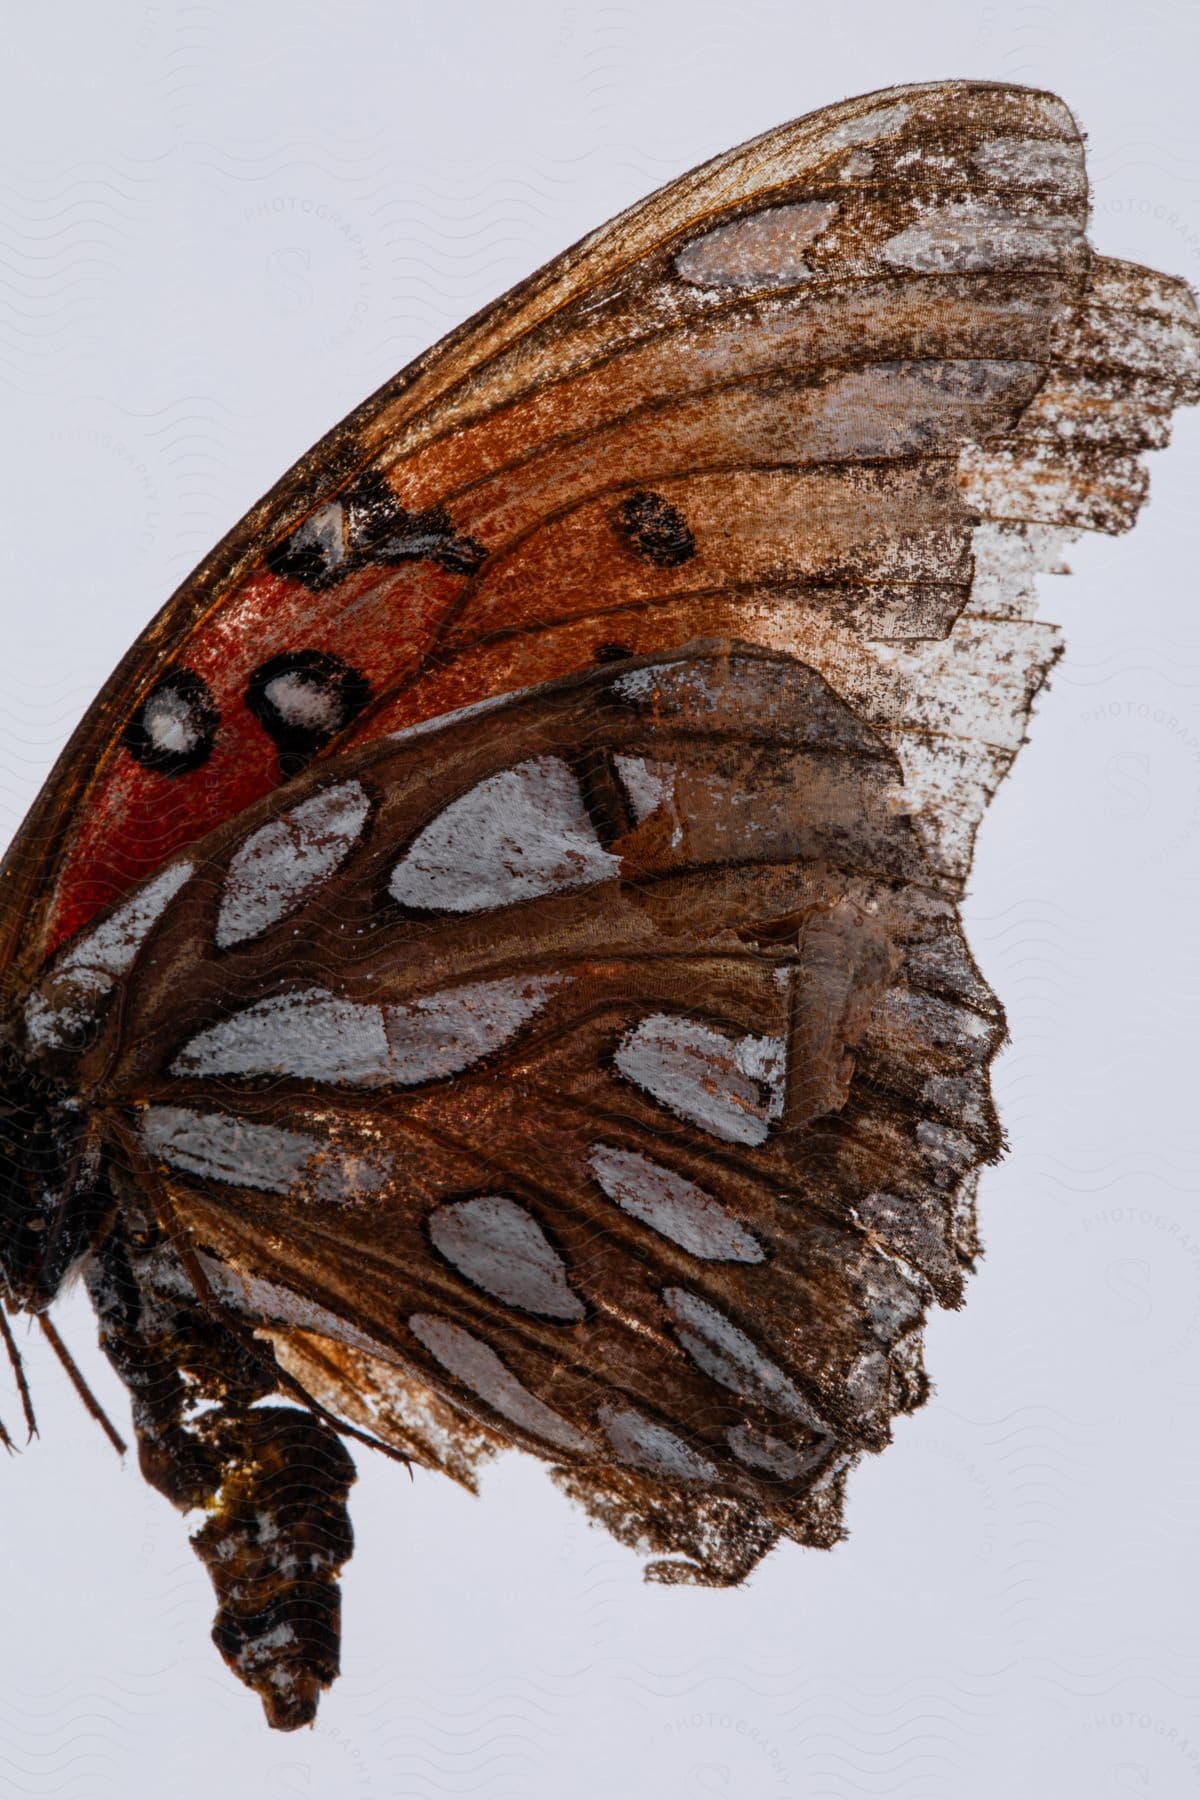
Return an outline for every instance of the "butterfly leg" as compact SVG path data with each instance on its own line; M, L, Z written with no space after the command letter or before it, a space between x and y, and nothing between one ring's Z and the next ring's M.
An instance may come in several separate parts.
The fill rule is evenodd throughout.
M356 1471L336 1434L319 1419L295 1407L255 1405L273 1391L270 1360L254 1354L201 1303L169 1245L154 1233L134 1240L119 1223L93 1261L86 1277L100 1324L100 1345L131 1393L140 1465L146 1479L183 1511L202 1507L209 1516L190 1541L213 1581L219 1605L212 1637L230 1669L261 1697L270 1725L287 1730L313 1721L320 1693L339 1671L340 1615L339 1573L354 1545L346 1501Z

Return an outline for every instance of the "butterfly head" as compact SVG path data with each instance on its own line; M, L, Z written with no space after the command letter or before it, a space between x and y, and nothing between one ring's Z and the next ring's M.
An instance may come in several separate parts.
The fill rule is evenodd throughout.
M53 1301L71 1272L95 1242L107 1212L79 1109L9 1050L0 1051L0 1300L11 1310L42 1312Z

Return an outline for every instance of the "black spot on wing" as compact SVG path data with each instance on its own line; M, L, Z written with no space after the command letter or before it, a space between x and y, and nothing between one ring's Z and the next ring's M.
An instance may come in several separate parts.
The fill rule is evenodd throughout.
M635 822L622 786L616 775L610 754L598 746L570 755L568 762L576 778L589 820L602 848L608 850L631 830Z
M615 528L634 553L659 568L672 568L689 561L695 554L695 540L682 513L661 495L647 491L639 491L627 497L616 509Z
M345 539L345 508L337 501L321 508L279 544L272 547L265 557L268 568L277 576L298 580L311 591L320 591L340 580L349 568Z
M190 669L180 668L167 672L153 685L126 726L121 739L122 747L142 766L173 778L200 767L211 753L221 718L208 684Z
M370 698L370 687L364 676L338 657L312 648L273 656L253 671L246 690L246 705L278 747L281 771L287 776L297 773L317 751L323 748L361 713Z
M486 556L485 546L457 531L445 507L437 506L413 512L400 505L383 477L367 477L348 490L342 498L321 508L266 555L267 565L275 574L300 581L312 591L322 591L354 570L376 563L393 565L412 560L429 560L451 573L471 575L479 568Z
M474 574L487 554L477 541L457 533L446 509L438 506L413 513L399 504L384 479L374 478L362 482L346 496L348 553L356 564L371 561L390 563L426 558L452 573Z

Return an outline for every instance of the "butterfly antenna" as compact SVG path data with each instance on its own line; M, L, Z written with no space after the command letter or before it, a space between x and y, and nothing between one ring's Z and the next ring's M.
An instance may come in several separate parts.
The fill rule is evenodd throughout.
M38 1314L38 1321L55 1354L71 1381L86 1409L101 1427L119 1454L125 1456L128 1446L118 1432L89 1386L55 1327L45 1314Z
M27 1442L39 1434L29 1386L20 1352L3 1306L0 1306L0 1334L3 1338L20 1396L27 1430ZM0 1420L0 1441L9 1451L14 1448L11 1437Z
M277 1382L340 1435L351 1438L403 1464L411 1473L412 1459L396 1447L340 1418L312 1395L297 1378L266 1353L243 1322L217 1298L194 1249L188 1243L156 1169L146 1159L135 1138L119 1118L111 1120L126 1151L134 1158L134 1166L145 1172L157 1215L198 1297L208 1311Z

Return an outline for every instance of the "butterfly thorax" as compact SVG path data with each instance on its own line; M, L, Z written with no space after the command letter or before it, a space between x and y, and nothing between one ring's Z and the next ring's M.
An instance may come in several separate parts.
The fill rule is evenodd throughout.
M69 1273L96 1240L112 1205L90 1151L83 1112L73 1098L37 1072L13 1049L0 1051L0 1280L4 1302L14 1310L42 1311L55 1299Z

